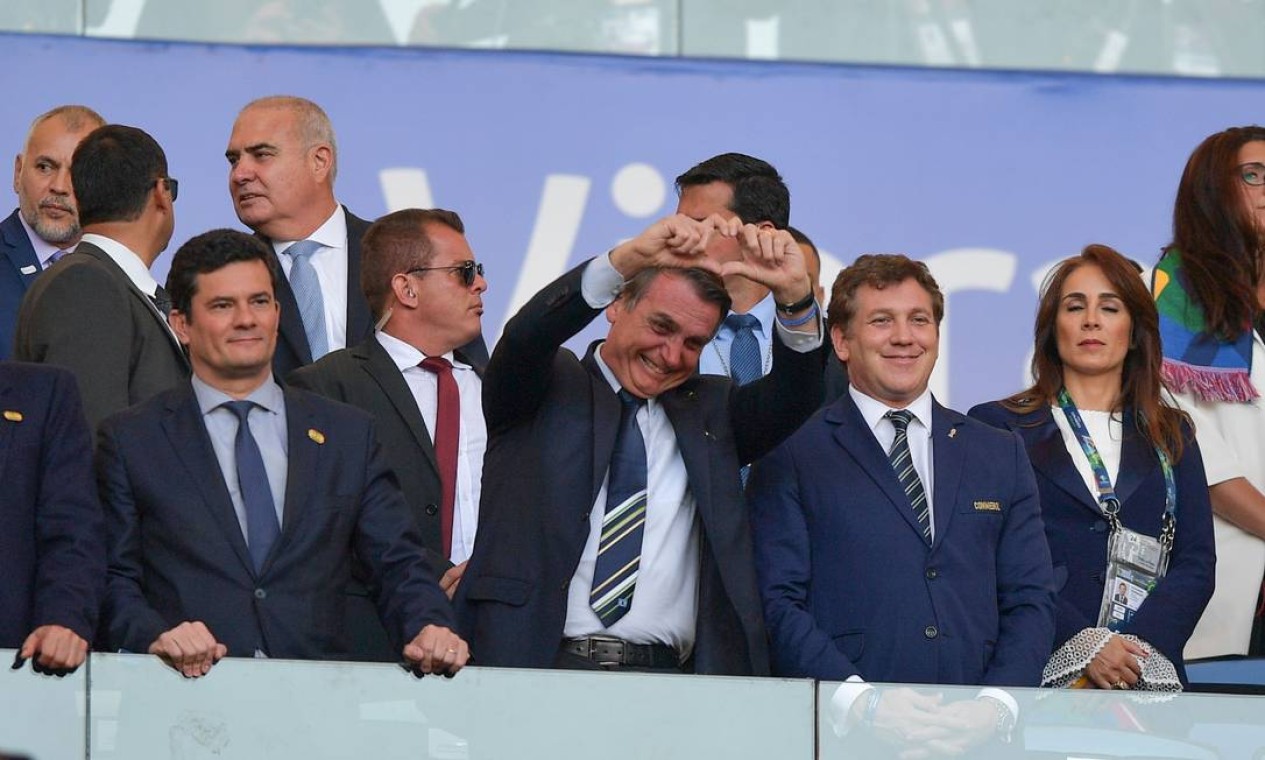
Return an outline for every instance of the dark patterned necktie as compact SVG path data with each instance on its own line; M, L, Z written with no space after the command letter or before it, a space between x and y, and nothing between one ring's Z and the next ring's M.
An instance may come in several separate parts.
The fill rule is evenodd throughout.
M637 420L637 412L644 405L644 401L621 389L618 394L622 404L620 422L611 461L607 490L607 498L590 597L591 606L605 627L610 627L627 613L631 607L640 560L646 513L648 470L644 438Z
M924 538L929 545L932 535L929 514L929 506L924 488L914 465L907 435L909 425L914 415L908 410L888 411L885 417L890 420L895 430L895 438L888 456L890 462L918 520Z

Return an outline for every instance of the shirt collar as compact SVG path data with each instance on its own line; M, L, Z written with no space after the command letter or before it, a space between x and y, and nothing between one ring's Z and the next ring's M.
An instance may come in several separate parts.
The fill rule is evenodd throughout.
M40 264L41 268L47 268L49 261L61 248L48 242L38 235L35 231L26 221L20 212L17 215ZM73 249L72 245L67 251Z
M600 349L604 341L594 348L593 355L596 363L603 377L607 382L613 392L617 393L622 389L622 385L602 357ZM648 409L657 404L657 398L646 399Z
M427 355L412 345L384 331L376 332L376 337L383 348L401 372L417 367ZM448 351L440 356L451 363L453 368L462 370L473 369L470 365L456 358L453 351Z
M270 372L268 378L257 388L244 398L272 413L278 413L284 406L284 395L282 389L274 380ZM190 379L201 413L205 415L235 398L210 385L194 374Z
M118 265L137 288L143 293L152 297L156 292L158 284L140 256L121 243L105 236L92 233L83 234L81 242L91 243L102 250Z
M345 248L347 244L347 229L345 212L341 204L336 204L333 214L318 228L304 239L311 240L328 248ZM285 241L273 241L274 251L279 254L284 253L297 240L289 240Z
M848 390L850 395L871 431L875 431L888 412L897 409L867 395L850 384ZM932 395L928 387L923 393L904 408L912 413L915 420L919 422L929 431L931 430Z
M754 317L758 320L761 336L767 338L771 336L773 328L773 323L776 316L775 303L772 292L750 309L747 314ZM726 324L722 321L722 329L731 332Z

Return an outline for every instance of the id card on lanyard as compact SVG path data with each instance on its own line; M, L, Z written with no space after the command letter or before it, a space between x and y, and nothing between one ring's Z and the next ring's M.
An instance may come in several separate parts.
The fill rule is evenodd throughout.
M1175 533L1176 490L1174 474L1167 455L1159 447L1155 449L1165 480L1165 509L1160 537L1155 538L1123 527L1119 519L1120 504L1103 461L1080 414L1065 388L1058 393L1058 402L1091 467L1098 493L1099 506L1111 529L1108 541L1108 557L1103 596L1097 625L1115 631L1124 628L1165 575Z

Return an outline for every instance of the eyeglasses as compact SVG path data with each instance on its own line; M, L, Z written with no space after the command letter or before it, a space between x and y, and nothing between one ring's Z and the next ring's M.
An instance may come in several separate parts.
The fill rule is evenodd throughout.
M482 263L477 263L472 260L467 260L458 265L438 267L418 267L407 270L404 274L412 274L430 271L457 271L464 286L469 287L474 284L476 276L484 276L484 267Z
M160 177L155 179L154 184L162 183L166 184L171 196L171 200L174 202L178 196L178 180L169 176L167 177Z
M1252 186L1258 186L1265 185L1265 164L1257 162L1252 162L1239 165L1240 177L1245 184Z

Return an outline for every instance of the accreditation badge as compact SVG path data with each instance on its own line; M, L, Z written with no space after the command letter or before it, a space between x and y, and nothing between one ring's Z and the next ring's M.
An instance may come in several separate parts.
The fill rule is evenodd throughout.
M1120 526L1111 532L1108 543L1108 558L1106 578L1098 625L1116 631L1123 629L1166 574L1169 557L1169 545L1157 539Z

